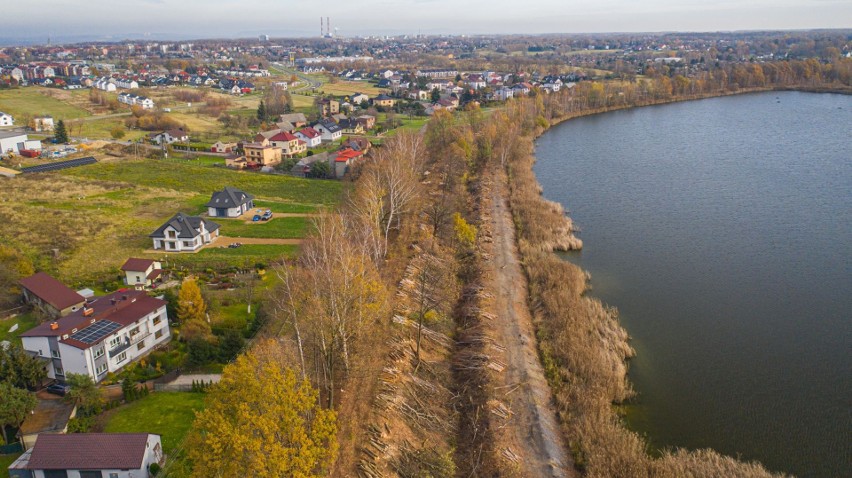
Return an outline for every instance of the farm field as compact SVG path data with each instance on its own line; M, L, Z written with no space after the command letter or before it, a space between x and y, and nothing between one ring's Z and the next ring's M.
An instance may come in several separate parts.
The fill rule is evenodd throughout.
M273 261L283 256L294 256L298 246L274 244L247 244L238 249L210 248L195 254L144 254L152 247L148 235L177 212L200 214L213 191L229 185L258 196L258 206L282 213L309 213L338 202L344 188L342 183L235 171L186 161L134 160L113 160L55 173L21 176L0 191L0 215L7 220L0 222L0 235L32 260L36 268L53 274L73 287L94 286L116 280L119 266L129 257L148 257L173 261L189 268L233 267ZM267 224L235 225L240 237L276 238L297 238L304 234L306 218L276 218Z

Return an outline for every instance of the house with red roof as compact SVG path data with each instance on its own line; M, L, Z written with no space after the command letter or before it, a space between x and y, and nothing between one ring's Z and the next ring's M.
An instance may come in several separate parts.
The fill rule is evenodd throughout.
M160 262L148 259L129 258L120 269L126 274L124 280L125 284L138 290L148 289L153 288L156 284L161 282L163 277L163 270Z
M163 465L165 461L160 435L145 433L75 433L73 434L46 434L40 435L33 448L24 453L8 468L10 478L82 477L81 478L101 477L118 478L139 478L151 476L151 464Z
M320 146L322 139L322 135L318 131L311 127L306 127L295 133L298 138L305 142L307 148L312 148Z
M349 169L357 160L363 156L364 152L362 151L347 147L336 152L334 158L334 168L333 170L335 175L338 179L343 177Z
M86 301L84 297L58 280L43 272L39 272L29 277L20 280L24 302L32 305L52 317L56 318L65 316L80 309Z
M144 291L122 289L106 296L91 298L85 301L82 308L56 320L41 324L20 335L24 350L45 362L48 377L64 382L69 373L90 375L96 383L102 380L111 372L116 372L128 364L136 361L171 339L165 301L148 296Z
M307 151L307 143L295 135L289 132L282 131L269 138L270 144L275 147L281 148L283 157L293 157L298 154L303 153Z

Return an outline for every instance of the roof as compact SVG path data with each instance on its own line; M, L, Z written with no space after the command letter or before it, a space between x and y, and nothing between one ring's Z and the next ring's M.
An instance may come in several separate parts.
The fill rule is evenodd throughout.
M279 120L283 122L298 123L306 123L307 121L306 117L304 113L293 113L289 114L283 114L279 116Z
M298 140L298 138L289 132L283 131L269 138L270 141L284 141L288 142Z
M51 276L43 272L39 272L29 277L20 280L20 284L31 293L52 306L59 310L63 310L74 305L84 303L85 299L75 291Z
M52 434L40 435L33 448L27 468L33 470L70 470L139 469L143 466L149 434L145 433L78 433L76 434Z
M334 122L330 120L326 121L322 121L315 126L315 128L322 127L331 133L335 133L343 130Z
M121 268L122 271L145 272L150 267L154 264L154 260L147 259L129 258L124 264Z
M254 196L237 189L230 187L226 187L221 191L214 192L209 202L204 207L225 208L236 208L255 198Z
M61 432L67 425L75 406L75 405L64 400L60 399L39 399L33 413L29 414L21 426L19 433L21 436L48 432Z
M321 136L319 132L317 132L314 128L310 127L306 127L299 131L299 132L307 138L312 139Z
M82 309L52 322L46 322L22 334L21 337L62 337L59 341L80 349L87 349L101 342L115 331L132 323L166 305L165 301L148 296L145 292L133 290L120 290L108 295L89 300L86 304L86 310Z
M363 155L363 152L354 150L350 148L346 148L337 152L337 155L335 159L336 162L347 162L352 160Z
M381 101L394 100L394 98L385 94L381 94L374 98L374 101Z
M208 232L216 231L220 226L216 223L197 216L188 216L182 213L178 213L152 233L148 237L157 238L161 238L165 237L165 231L169 226L176 230L178 239L191 239L200 235L199 229L200 229L202 222Z

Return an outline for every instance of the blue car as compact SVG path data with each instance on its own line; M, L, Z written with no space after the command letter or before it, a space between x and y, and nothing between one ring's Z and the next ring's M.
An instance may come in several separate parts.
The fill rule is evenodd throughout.
M70 386L58 383L54 383L46 388L47 392L55 395L64 396L70 391Z

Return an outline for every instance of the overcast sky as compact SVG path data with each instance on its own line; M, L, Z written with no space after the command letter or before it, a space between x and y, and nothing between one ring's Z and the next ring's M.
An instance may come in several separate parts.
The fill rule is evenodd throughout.
M278 36L314 36L319 34L319 18L328 16L341 35L416 33L555 33L701 31L776 29L852 28L852 0L542 0L530 1L508 0L209 0L6 0L0 10L4 19L0 37L34 37L83 35L100 38L112 35L120 39L124 36L146 34L206 38L252 36L262 33Z

